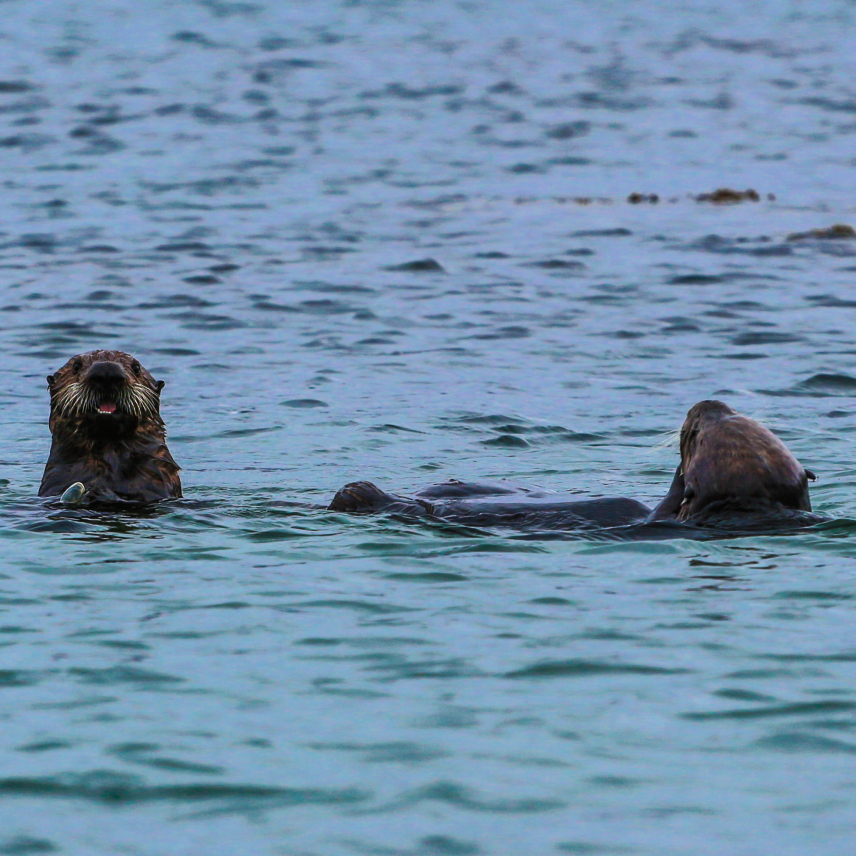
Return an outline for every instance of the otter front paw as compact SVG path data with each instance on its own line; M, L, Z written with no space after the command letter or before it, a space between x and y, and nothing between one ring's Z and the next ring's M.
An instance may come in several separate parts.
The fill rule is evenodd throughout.
M61 496L60 500L63 504L70 505L78 505L83 499L87 492L85 486L80 482L76 482L66 489Z

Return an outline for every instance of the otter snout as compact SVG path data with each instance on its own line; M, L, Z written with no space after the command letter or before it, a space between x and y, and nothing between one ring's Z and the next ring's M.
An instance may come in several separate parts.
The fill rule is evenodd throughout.
M85 378L88 381L92 381L104 383L123 383L127 380L125 370L120 364L110 361L100 361L92 364L87 371Z

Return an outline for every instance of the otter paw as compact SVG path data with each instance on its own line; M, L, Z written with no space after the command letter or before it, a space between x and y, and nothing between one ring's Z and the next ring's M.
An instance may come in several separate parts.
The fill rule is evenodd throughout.
M63 504L72 505L78 504L82 501L86 494L86 489L82 482L78 482L73 484L62 493L60 500Z
M366 513L377 510L389 501L389 497L372 483L366 481L350 483L339 490L328 507L328 510L353 513L358 512Z

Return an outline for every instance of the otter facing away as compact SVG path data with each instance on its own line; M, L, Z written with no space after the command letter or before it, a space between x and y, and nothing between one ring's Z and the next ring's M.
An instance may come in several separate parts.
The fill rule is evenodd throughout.
M651 520L669 520L688 521L704 524L719 517L746 514L774 517L794 517L794 513L811 513L808 481L817 479L814 473L801 465L782 441L760 423L739 413L720 401L708 400L694 405L689 411L680 432L681 461L667 495L655 509ZM804 518L818 523L818 516L810 515Z
M424 489L411 498L387 494L368 481L348 484L337 493L329 507L332 511L366 513L382 511L475 526L498 526L529 530L599 531L603 530L632 531L633 537L662 537L664 523L688 524L671 528L677 538L690 527L735 532L802 528L825 520L811 513L807 482L816 476L801 466L782 441L761 424L717 401L702 401L690 409L680 433L681 461L666 497L653 509L635 500L621 497L570 501L528 488L511 488L452 482Z
M84 495L87 502L117 502L150 503L182 496L179 468L165 444L166 429L159 412L160 394L165 382L157 380L133 357L121 351L97 350L74 357L47 379L51 398L50 427L52 444L38 496L67 495L78 503Z

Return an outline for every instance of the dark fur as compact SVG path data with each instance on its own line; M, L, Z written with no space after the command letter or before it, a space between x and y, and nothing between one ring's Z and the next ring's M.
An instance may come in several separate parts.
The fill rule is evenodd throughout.
M356 513L389 512L474 526L504 526L523 530L596 531L610 530L627 538L695 537L706 532L746 534L768 531L787 531L821 523L825 518L812 514L807 481L816 477L802 467L782 442L760 423L740 414L720 401L702 401L690 409L680 434L681 462L666 496L653 512L642 503L624 497L569 501L525 488L509 488L452 482L423 490L410 497L387 494L368 481L351 483L339 490L328 509L335 511Z
M55 374L47 378L51 399L50 428L52 435L52 446L39 491L40 496L59 496L73 483L82 482L87 491L87 501L149 503L182 496L179 468L165 444L166 429L159 412L160 392L164 383L153 378L135 358L121 351L97 350L73 357ZM105 413L99 409L115 406L115 412Z
M600 530L643 522L651 512L650 508L637 501L620 497L570 501L526 487L504 487L457 482L453 481L424 489L411 498L386 493L370 482L357 482L346 485L338 492L329 506L329 510L356 513L372 513L380 511L433 519L474 527L502 526L525 530L554 530L565 531Z
M653 515L654 520L698 521L712 514L784 510L811 512L808 482L816 477L801 465L780 439L758 422L739 413L719 400L701 401L690 409L680 432L681 462L668 493Z

